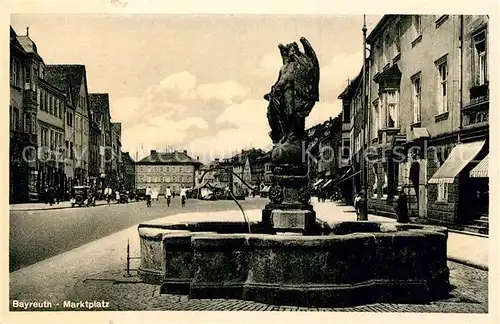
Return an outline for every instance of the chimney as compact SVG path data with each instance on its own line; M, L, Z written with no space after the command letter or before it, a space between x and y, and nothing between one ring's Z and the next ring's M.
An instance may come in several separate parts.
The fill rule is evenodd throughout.
M183 153L187 155L187 150L183 150Z
M199 161L199 156L198 157L197 155L196 160Z
M29 27L26 27L26 36L30 37L29 36Z
M156 150L151 150L150 153L150 155L152 155L156 154Z

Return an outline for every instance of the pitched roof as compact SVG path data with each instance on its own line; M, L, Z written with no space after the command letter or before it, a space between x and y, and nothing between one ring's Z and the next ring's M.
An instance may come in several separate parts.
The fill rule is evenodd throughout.
M10 45L15 47L22 52L25 53L25 51L23 47L20 42L19 43L18 37L15 31L11 26L10 28Z
M192 158L184 152L177 152L179 151L171 152L159 152L153 151L150 155L140 160L137 164L196 164L200 165L202 163Z
M80 87L83 79L85 77L86 73L85 65L79 65L76 64L72 65L46 65L45 79L50 83L66 93L69 86L70 94L72 99L72 103L76 106L79 96Z
M105 115L109 116L109 95L106 93L92 93L88 95L89 102L89 106L91 113L93 117L96 122L100 121L103 115Z
M17 38L19 42L23 48L27 53L31 53L38 54L37 46L29 36L17 36Z

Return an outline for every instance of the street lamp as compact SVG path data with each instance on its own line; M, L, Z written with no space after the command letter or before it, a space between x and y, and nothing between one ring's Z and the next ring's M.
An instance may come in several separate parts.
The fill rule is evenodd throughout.
M362 29L363 35L363 46L362 85L362 122L363 122L362 129L362 136L361 163L362 173L360 198L359 207L360 211L358 217L358 221L364 221L368 220L368 203L367 199L368 177L368 161L366 160L367 140L367 126L369 121L369 117L366 96L366 84L367 80L366 73L366 34L367 30L366 25L366 15L363 15L363 20L364 20Z

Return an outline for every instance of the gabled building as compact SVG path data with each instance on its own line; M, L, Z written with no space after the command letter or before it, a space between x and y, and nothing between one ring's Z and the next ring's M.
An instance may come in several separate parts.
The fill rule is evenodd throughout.
M90 149L89 145L90 127L89 119L90 113L89 109L86 70L84 65L78 65L47 65L46 70L46 77L49 82L65 93L67 102L66 121L66 168L69 186L76 185L85 185L90 184L88 171L89 169L89 154Z
M121 157L120 168L122 176L123 181L122 190L131 190L135 188L135 182L136 184L135 175L135 161L133 160L128 152L122 152Z

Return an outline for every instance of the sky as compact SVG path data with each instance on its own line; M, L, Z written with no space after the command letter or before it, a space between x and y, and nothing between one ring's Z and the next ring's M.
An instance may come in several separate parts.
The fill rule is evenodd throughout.
M342 104L337 98L349 81L359 73L362 63L362 15L239 15L69 14L20 14L11 16L11 26L22 36L29 25L29 34L46 64L82 64L86 66L89 93L109 93L112 121L122 123L122 149L134 158L143 158L153 149L162 151L167 148L185 150L193 157L199 156L206 163L216 157L224 158L249 147L271 149L271 144L266 116L267 102L263 98L277 78L281 62L278 44L297 41L303 36L310 41L319 59L320 67L320 99L306 120L306 126L310 127L340 113ZM382 16L367 15L366 20L369 33Z

